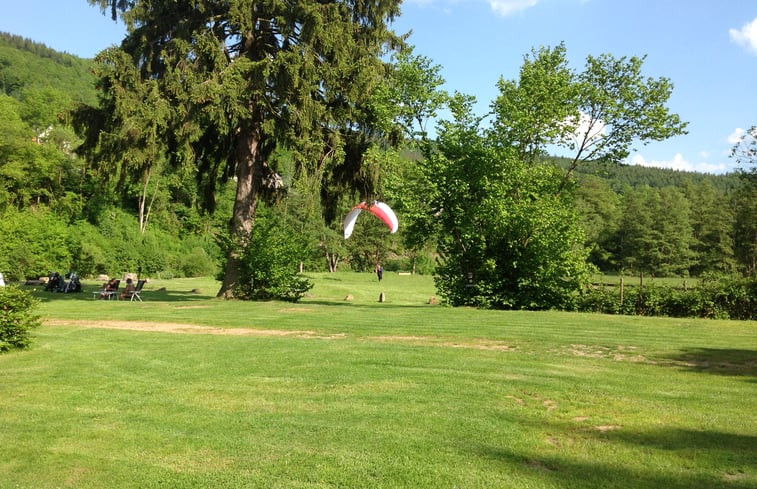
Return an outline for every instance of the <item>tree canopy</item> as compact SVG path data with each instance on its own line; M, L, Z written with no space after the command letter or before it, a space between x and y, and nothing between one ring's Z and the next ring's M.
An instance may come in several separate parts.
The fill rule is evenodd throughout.
M217 182L233 176L237 184L224 279L219 295L233 297L239 280L239 255L249 242L259 200L277 191L275 162L269 159L277 147L287 147L304 172L313 168L313 162L328 162L327 181L331 186L359 184L370 192L370 181L360 179L362 158L372 142L374 117L366 100L383 76L384 64L380 57L402 41L387 28L387 23L399 13L399 0L305 2L204 1L200 2L89 0L104 9L120 12L129 32L119 48L105 51L96 60L107 68L99 74L104 104L98 109L81 110L79 119L88 137L84 148L92 154L113 154L100 135L115 135L122 145L135 145L123 131L130 118L114 117L107 108L154 96L156 105L171 108L165 119L152 124L160 148L173 165L193 166L204 190L208 207L213 208Z
M471 110L473 98L457 94L449 103L454 120L439 123L437 140L423 145L425 160L419 173L425 192L416 196L426 202L426 212L417 214L414 226L421 239L436 233L441 262L437 270L437 286L450 303L532 309L568 306L588 274L583 233L575 210L572 173L586 158L617 161L626 156L633 141L665 138L683 132L686 125L665 107L672 87L667 79L643 79L641 58L588 57L585 70L577 74L567 64L565 46L537 49L525 58L518 80L498 81L499 95L491 104L493 120L488 128L483 128L484 117L476 116ZM575 150L575 155L565 172L544 162L545 149L551 144ZM686 246L677 243L668 247L670 254ZM667 265L666 258L661 257L654 263Z

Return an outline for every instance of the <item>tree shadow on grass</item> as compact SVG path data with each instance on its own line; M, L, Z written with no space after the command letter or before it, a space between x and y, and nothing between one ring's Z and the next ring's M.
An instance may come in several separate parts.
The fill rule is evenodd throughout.
M609 457L593 462L571 456L569 447L558 455L541 453L537 450L517 450L510 447L499 447L468 441L468 448L481 457L499 461L525 475L552 484L556 487L590 488L679 489L709 489L713 488L734 489L754 488L755 473L757 473L757 436L712 431L675 428L665 428L646 431L616 430L604 431L568 422L549 422L536 424L533 428L554 434L554 440L580 439L600 447L604 453L621 453L614 446L631 445L646 457L661 461L641 470L635 460ZM524 425L534 423L523 420Z
M687 348L667 358L676 366L690 371L730 376L740 376L757 378L757 350L739 349L693 348Z
M613 441L620 441L624 443L673 451L682 450L695 450L699 452L707 452L709 460L724 464L737 464L749 466L757 471L757 436L716 431L698 430L675 428L664 428L642 432L634 432L621 429L603 433L598 431L593 432L597 438Z
M303 299L297 304L306 305L337 306L348 307L374 309L391 308L407 309L418 308L425 308L440 307L437 305L432 305L420 302L416 304L400 303L395 303L388 301L383 303L376 301L362 301L358 300L354 301L320 299Z
M687 467L674 467L666 471L655 467L643 470L625 466L620 462L589 462L572 458L569 454L558 456L545 455L538 453L519 453L495 447L479 446L477 451L480 456L503 462L509 467L515 467L520 474L543 482L555 487L569 487L578 489L613 488L654 489L711 489L715 488L730 489L755 489L746 474L737 470L717 475L705 473L701 470L687 470Z
M171 290L152 290L145 286L140 295L143 302L181 302L207 300L216 297L213 295L191 291ZM32 292L33 296L42 302L65 301L109 302L100 300L96 294L100 290L97 288L86 288L81 292L64 293L52 292L48 292L38 289ZM111 301L116 301L119 299L111 299Z

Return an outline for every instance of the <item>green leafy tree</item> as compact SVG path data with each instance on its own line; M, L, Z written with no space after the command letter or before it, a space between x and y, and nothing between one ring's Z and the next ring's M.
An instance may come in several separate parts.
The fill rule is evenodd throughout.
M106 50L98 55L95 71L99 81L101 104L98 109L82 108L75 118L79 131L86 135L87 139L79 150L93 162L93 170L101 176L101 181L109 182L126 194L136 194L139 230L144 235L152 206L157 196L168 145L165 136L170 116L169 104L160 93L158 82L153 79L142 79L140 72L126 53L114 48ZM101 131L97 128L108 128Z
M434 64L430 58L415 54L412 47L407 47L396 54L392 61L388 75L379 86L373 98L372 104L379 120L384 124L384 130L389 133L399 129L403 135L408 138L411 146L417 140L425 140L428 135L427 129L429 122L438 116L439 110L446 106L449 96L441 87L445 82L441 74L442 67Z
M9 205L19 203L19 194L25 193L26 162L37 150L32 140L33 132L23 121L19 113L22 104L7 95L0 94L0 132L4 135L0 140L0 204L3 208Z
M356 182L371 185L358 177L363 154L372 145L371 122L375 119L366 101L380 79L385 68L380 56L400 41L386 26L399 13L398 0L312 2L303 0L289 2L203 1L89 0L114 13L120 11L129 31L120 48L144 83L154 81L161 99L172 108L166 129L159 134L166 142L172 163L195 166L208 206L213 209L216 186L224 178L235 177L237 185L224 278L219 295L232 298L240 277L240 255L250 242L258 202L279 188L271 155L277 147L288 147L305 172L312 161L327 161L328 196L337 194L341 185L348 186ZM100 117L101 126L91 125L91 131L116 130L107 118ZM105 93L117 104L122 102L121 93Z
M563 175L555 167L546 165L528 165L519 159L517 150L500 145L498 140L486 137L480 126L482 121L471 113L471 97L457 96L451 105L456 120L440 124L437 141L425 145L424 177L431 197L427 222L415 223L427 229L437 228L438 251L441 258L434 277L440 293L450 304L513 309L543 309L555 307L569 308L587 272L582 234L568 193L557 193Z
M264 300L275 299L296 302L313 286L312 281L298 274L298 270L305 238L283 219L279 219L271 210L262 212L255 227L251 241L242 258L241 280L235 295L241 298Z
M496 118L493 129L502 143L518 149L520 158L531 161L544 154L549 144L572 152L573 156L565 174L561 189L567 185L573 171L582 163L589 160L605 160L618 163L627 156L632 143L663 140L684 133L686 125L677 114L670 113L666 105L674 85L666 78L644 78L642 71L644 57L616 58L609 54L587 57L584 71L576 73L568 65L565 46L561 44L553 48L541 48L526 56L517 81L499 80L500 96L491 104Z
M754 126L747 131L733 148L732 155L740 165L744 165L739 174L741 183L733 199L733 206L735 213L734 233L735 239L734 247L737 260L746 274L753 275L757 272L757 126Z
M620 196L613 191L608 181L594 176L588 176L580 179L576 194L576 207L585 235L586 245L590 250L590 262L604 271L617 270L618 266L616 259L616 237L622 212L621 207Z
M441 74L441 66L433 64L429 58L413 53L412 47L399 52L391 66L391 70L373 99L377 108L376 112L383 115L383 121L403 136L399 151L386 150L383 156L388 163L384 165L383 180L383 192L403 221L400 231L401 243L393 242L396 251L402 248L402 252L409 256L411 264L409 268L414 274L418 262L433 253L436 248L436 227L428 217L428 205L433 199L433 193L424 176L426 162L421 149L429 143L427 127L451 101L449 94L441 88L445 82ZM375 260L384 260L377 256Z
M488 129L482 129L482 119L471 114L471 98L457 95L451 103L454 121L440 123L437 140L424 146L423 184L432 190L418 195L427 203L427 211L413 222L420 235L436 233L441 262L437 270L437 287L452 304L471 304L490 307L540 309L573 307L575 295L588 274L583 234L576 214L572 173L586 158L616 161L627 155L630 144L637 140L662 139L683 132L685 125L664 107L672 87L666 79L642 79L640 58L588 57L585 72L576 73L568 67L563 44L556 48L535 50L525 58L518 80L498 82L500 94L492 104L493 121ZM570 148L576 153L565 171L542 160L550 144Z

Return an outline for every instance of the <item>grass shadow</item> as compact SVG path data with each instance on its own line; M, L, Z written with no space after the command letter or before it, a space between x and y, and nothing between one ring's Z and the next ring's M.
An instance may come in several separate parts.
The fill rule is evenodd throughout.
M753 485L746 479L747 475L736 470L733 474L727 473L721 478L715 478L701 473L677 471L673 472L652 468L641 471L636 468L613 463L591 462L573 459L568 454L559 456L547 455L537 452L529 453L478 444L473 449L478 456L501 462L510 470L513 466L522 474L542 481L553 487L568 487L580 489L611 488L656 489L662 488L671 489L711 489L715 487L726 489L753 489Z
M606 432L595 432L597 437L607 440L621 441L625 443L668 450L693 450L706 451L712 454L716 454L723 459L721 462L739 463L743 465L751 465L752 468L757 469L757 436L724 432L675 428L665 428L652 431L636 432L617 430Z
M158 302L181 302L207 300L216 296L192 291L164 289L152 290L147 287L140 294L142 301L147 302L155 301ZM43 303L47 303L55 301L81 301L94 302L100 300L95 294L99 292L99 288L85 288L80 292L67 293L49 292L37 288L36 290L32 289L27 289L32 295Z
M735 489L754 488L754 479L757 468L757 436L745 434L674 427L666 427L641 431L622 428L606 431L591 426L563 421L541 421L522 419L519 423L550 433L551 444L563 442L597 444L607 451L620 454L627 451L619 448L623 445L631 446L634 452L640 450L654 459L662 459L655 451L674 452L663 458L671 463L665 467L650 465L648 469L631 459L618 458L613 462L593 462L572 457L570 450L563 450L558 454L510 446L500 446L469 440L461 441L459 448L470 450L478 456L499 462L557 487L568 487L563 485L567 480L573 488L691 489L695 488L708 489L714 488ZM690 462L695 459L705 467L722 467L719 474L709 469L691 470Z
M720 375L733 376L757 377L757 351L745 349L692 348L687 348L674 355L668 357L667 360L672 361L674 365L690 371Z

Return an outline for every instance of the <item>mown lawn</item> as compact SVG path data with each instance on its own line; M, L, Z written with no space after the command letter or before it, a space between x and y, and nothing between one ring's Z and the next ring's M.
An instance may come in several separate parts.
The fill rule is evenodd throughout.
M505 312L456 309L426 304L434 291L430 278L388 273L380 285L372 274L313 274L317 286L299 304L226 302L213 298L218 285L209 280L154 281L145 288L143 303L92 300L92 294L39 294L45 325L36 331L32 349L0 356L0 488L596 488L757 488L757 325L753 322L625 317L551 312ZM376 301L383 290L388 302Z

